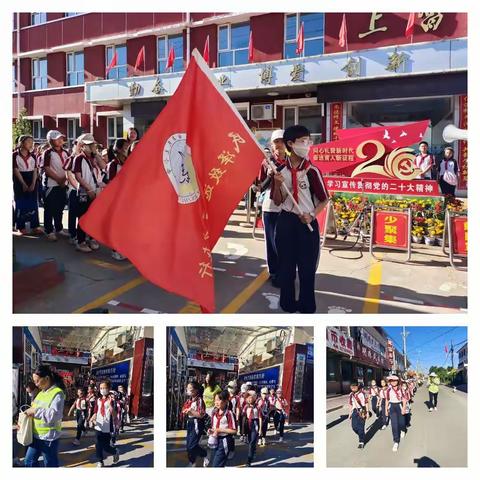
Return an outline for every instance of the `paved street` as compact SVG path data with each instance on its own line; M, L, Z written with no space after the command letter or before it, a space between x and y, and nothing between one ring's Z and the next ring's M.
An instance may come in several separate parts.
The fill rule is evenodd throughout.
M153 467L153 420L140 419L133 422L131 426L127 426L124 433L121 433L116 443L120 454L120 461L115 465L113 465L111 456L106 457L104 463L106 467ZM72 445L72 441L75 437L76 431L76 423L72 420L63 422L63 435L60 441L59 454L60 467L96 467L95 446L95 435L92 430L89 430L86 436L82 436L80 445L76 446Z
M351 429L346 407L327 413L327 467L467 467L467 394L459 391L454 393L452 389L442 386L438 398L438 411L429 412L425 403L428 399L428 389L424 386L418 390L414 400L411 426L405 438L401 440L398 452L392 452L393 439L390 426L385 430L380 430L381 423L372 418L367 422L366 433L367 439L364 451L357 449L357 438Z
M353 242L330 239L322 251L316 278L317 313L452 313L464 311L467 307L467 273L453 270L439 247L416 246L410 265L388 261L378 262L371 257L366 246L362 251L358 245L353 249L347 249ZM157 313L199 313L199 308L180 297L169 293L145 281L128 261L118 262L112 259L108 250L102 247L99 251L89 254L78 253L63 237L57 243L50 243L44 238L14 236L14 246L17 259L24 263L33 264L54 258L65 272L65 280L60 284L15 306L15 313L59 313L84 312L93 308L107 308L114 313ZM233 214L213 253L214 262L217 312L228 313L279 313L279 291L270 285L266 268L263 235L252 238L252 228L247 224L245 210L240 206ZM400 260L406 255L390 251L382 254L384 258Z
M252 465L256 467L313 467L314 461L313 445L314 429L313 425L298 424L294 424L285 427L285 435L283 443L278 443L277 438L274 434L273 427L271 427L267 435L267 445L264 447L257 447L257 453L256 458ZM184 467L188 466L188 462L185 447L185 442L186 430L167 432L167 467ZM240 443L237 436L236 441L235 457L228 462L228 466L245 467L247 459L248 449L247 445ZM202 446L206 449L206 437L203 437ZM197 466L201 465L200 459Z

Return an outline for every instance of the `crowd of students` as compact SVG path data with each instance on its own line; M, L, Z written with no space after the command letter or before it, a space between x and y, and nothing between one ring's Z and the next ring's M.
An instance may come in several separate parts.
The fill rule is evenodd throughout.
M63 236L69 238L70 243L80 252L88 253L98 249L100 245L92 238L88 237L78 224L78 220L86 213L90 205L108 183L118 174L127 158L139 140L138 131L133 127L128 130L127 139L119 138L107 149L102 149L91 133L84 133L75 140L70 149L66 148L66 136L57 130L50 130L47 134L47 143L35 146L33 138L29 135L22 135L17 140L17 147L13 152L14 228L21 234L45 235L48 240L54 242ZM42 230L39 220L39 203L44 207L44 224ZM64 229L63 220L63 211L68 204L68 229ZM124 260L123 256L113 250L112 257L117 260Z
M95 447L97 467L104 467L105 453L112 455L114 464L119 462L119 451L116 445L117 438L124 430L125 425L130 424L129 406L130 400L124 385L119 385L117 390L113 390L110 380L106 379L98 381L92 378L87 387L78 388L76 398L68 410L67 417L74 416L76 420L76 435L73 441L73 446L79 446L83 435L85 438L90 430L95 434ZM27 382L26 389L30 405L25 405L24 413L33 418L33 443L27 447L24 462L24 467L39 467L39 457L42 456L44 467L59 467L58 451L64 417L66 397L66 387L62 377L47 365L41 365L33 372L32 381ZM20 465L17 454L14 463L16 467Z
M366 442L365 423L370 417L375 416L377 421L381 423L380 430L385 430L390 423L393 439L392 451L397 452L401 441L411 426L413 399L418 388L421 384L416 377L404 379L396 375L391 375L381 379L380 386L373 379L367 387L354 380L350 385L350 392L348 400L349 410L349 417L352 429L358 438L358 449L364 449ZM437 402L439 379L433 371L429 376L427 387L429 391L429 411L437 411Z
M248 446L247 452L246 465L250 467L256 458L257 446L264 448L267 444L267 434L269 426L272 422L279 442L284 442L284 428L287 417L288 403L281 388L256 387L249 382L240 385L239 389L236 381L230 381L223 390L216 382L213 374L209 374L204 385L194 380L188 383L186 393L188 398L181 409L181 420L185 422L187 434L186 441L186 450L189 466L196 467L198 458L203 459L203 467L225 467L234 456L236 439ZM207 437L206 444L201 445L203 436Z

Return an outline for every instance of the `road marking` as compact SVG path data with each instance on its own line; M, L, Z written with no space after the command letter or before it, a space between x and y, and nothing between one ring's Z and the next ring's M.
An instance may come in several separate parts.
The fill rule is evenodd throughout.
M276 293L262 293L262 294L269 303L268 309L272 310L277 310L279 309L279 305L280 295Z
M146 281L143 277L139 276L130 281L114 290L105 294L101 296L89 303L73 311L72 313L83 313L91 309L99 307L108 303L108 302L132 289L146 282Z
M362 313L378 313L380 301L380 294L382 275L382 262L380 261L374 260L369 273L367 288L365 296L364 304ZM381 254L376 254L380 259L382 258Z
M122 272L130 269L133 268L133 264L121 265L117 265L112 263L97 259L87 259L86 262L97 266L115 271Z
M108 302L107 301L107 305L116 306L133 311L138 313L151 314L158 314L163 312L160 312L160 311L142 307L137 305L131 304L125 302L121 302L116 300L112 300Z
M181 309L180 309L178 313L192 314L201 313L201 309L199 305L193 302L189 302Z
M263 269L260 273L256 279L255 279L243 290L223 309L222 308L221 313L235 313L254 295L256 291L260 289L264 283L268 280L269 276L268 269Z

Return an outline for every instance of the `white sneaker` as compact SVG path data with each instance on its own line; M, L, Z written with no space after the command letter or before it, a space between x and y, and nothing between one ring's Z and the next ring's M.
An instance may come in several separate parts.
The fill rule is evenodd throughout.
M88 244L92 251L93 250L98 250L100 246L96 240L92 239L90 239L88 243Z
M47 240L53 242L57 241L57 237L55 233L53 232L50 233L45 236L47 236Z
M119 452L117 448L113 456L113 463L115 464L119 462Z
M208 467L210 462L208 458L209 457L204 457L203 463L203 467Z
M68 231L66 230L63 230L56 232L57 235L65 237L70 237L70 235Z
M76 439L74 439L72 443L72 444L77 446L80 445L80 441Z
M282 443L284 441L283 437L280 437L278 441L280 443Z
M399 445L398 443L394 443L392 450L393 452L397 452L398 450Z
M437 407L434 407L434 410L437 411Z
M76 250L84 253L88 253L92 252L92 249L88 246L86 242L82 242L84 243L78 244L77 243Z
M262 446L266 446L266 438L262 438Z
M189 463L189 467L196 467L196 464L194 463Z
M381 430L385 430L386 429L386 425L383 425L381 428Z
M258 446L262 446L262 439L259 439L257 443Z
M112 251L112 255L111 253L112 258L118 261L121 261L126 259L126 257L125 257L118 252L116 251Z
M404 438L405 437L405 433L406 432L402 431L400 436L402 437L400 438Z
M429 408L429 412L432 412L434 410L431 408Z
M102 462L97 462L96 466L97 468L101 468L104 467L104 463Z

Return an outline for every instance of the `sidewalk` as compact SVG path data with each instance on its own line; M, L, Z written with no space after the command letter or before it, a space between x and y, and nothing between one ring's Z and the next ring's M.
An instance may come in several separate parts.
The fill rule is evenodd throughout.
M334 397L328 398L327 399L326 412L329 413L342 408L348 409L348 399L349 395L348 394L346 395L339 395Z

